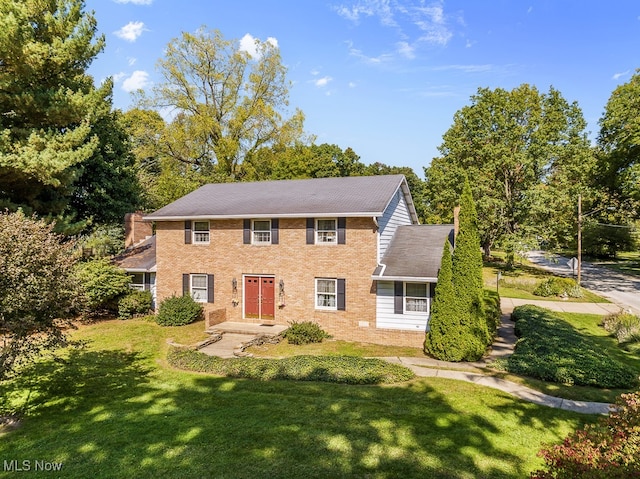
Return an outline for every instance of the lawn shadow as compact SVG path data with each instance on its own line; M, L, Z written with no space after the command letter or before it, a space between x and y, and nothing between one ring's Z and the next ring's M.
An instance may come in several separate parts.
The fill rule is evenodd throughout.
M152 368L138 354L119 351L78 351L71 352L63 362L53 360L34 365L14 386L32 390L31 406L23 427L5 436L0 453L10 458L41 457L64 462L65 477L274 477L307 478L344 477L383 478L401 477L472 478L514 478L529 475L519 451L508 437L510 416L523 422L528 414L538 417L539 423L530 422L528 427L538 433L574 417L568 413L540 411L539 406L525 405L499 392L481 392L490 406L479 410L476 401L469 407L469 399L477 390L476 386L445 380L417 380L398 386L352 386L311 382L241 380Z

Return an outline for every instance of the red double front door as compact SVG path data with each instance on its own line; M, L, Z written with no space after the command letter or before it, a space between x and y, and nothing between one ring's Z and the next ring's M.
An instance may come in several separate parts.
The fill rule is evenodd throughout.
M248 318L271 319L275 318L275 278L267 276L245 276L244 281L244 295L245 317Z

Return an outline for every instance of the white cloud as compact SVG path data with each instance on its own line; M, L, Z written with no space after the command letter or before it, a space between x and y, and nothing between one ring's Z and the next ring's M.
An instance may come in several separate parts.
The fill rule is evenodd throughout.
M446 46L454 35L451 25L456 24L463 28L465 23L460 13L450 14L445 13L443 0L421 0L416 2L407 0L343 0L343 4L333 9L340 16L356 24L366 17L376 17L382 26L392 28L396 32L398 40L395 44L395 55L408 59L416 58L420 45L427 45ZM392 58L390 53L366 57L361 51L350 47L350 54L360 58L371 64L377 64ZM391 45L387 51L393 51Z
M320 88L326 87L333 79L329 76L326 76L313 81L315 85L316 86Z
M142 35L143 31L145 31L143 22L130 22L124 26L120 29L114 32L116 36L130 42L134 42L136 39Z
M124 80L122 85L122 89L127 92L131 92L135 91L139 89L143 89L150 84L149 78L149 74L147 72L139 70L135 70L131 76Z
M113 75L113 79L114 83L118 83L119 82L125 77L126 77L126 73L122 72L120 72Z
M132 57L128 57L127 59L128 63L129 66L133 66L137 62L137 58Z
M494 69L493 65L489 64L471 64L467 65L455 64L450 65L446 65L432 68L435 71L446 71L450 70L461 71L465 73L481 73L490 71Z
M122 4L126 4L130 3L138 5L148 5L152 4L153 0L113 0L117 3Z
M400 54L401 55L406 58L411 59L415 58L415 50L414 46L410 45L406 42L402 41L403 42L398 42L397 46L397 50Z
M349 88L355 88L357 86L356 82L351 81L351 82L348 83Z
M260 42L260 40L255 38L251 34L247 33L242 38L240 41L239 50L246 52L254 59L260 59L260 54L258 48L257 42ZM272 37L268 37L265 42L271 45L276 48L278 48L278 42L276 38Z
M624 76L628 75L629 74L629 70L626 71L617 73L615 73L612 77L613 80L617 80Z

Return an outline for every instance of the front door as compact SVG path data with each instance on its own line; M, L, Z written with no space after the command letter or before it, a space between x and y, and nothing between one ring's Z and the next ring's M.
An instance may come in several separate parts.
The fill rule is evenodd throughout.
M244 283L244 298L245 318L269 319L273 319L275 315L275 278L266 276L245 276Z

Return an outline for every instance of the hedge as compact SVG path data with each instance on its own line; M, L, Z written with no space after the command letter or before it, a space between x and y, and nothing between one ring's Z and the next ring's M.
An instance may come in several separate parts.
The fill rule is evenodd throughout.
M515 322L515 333L519 338L513 354L505 360L499 361L495 364L513 373L562 384L571 384L604 388L630 388L638 384L637 373L627 366L605 355L597 344L581 334L551 311L536 306L526 305L515 308L512 316Z
M264 380L284 380L317 381L350 384L388 384L406 381L415 377L414 373L406 367L389 363L381 359L350 357L308 356L295 356L282 359L238 358L225 359L207 355L196 350L172 347L167 356L168 363L176 368L231 377Z

